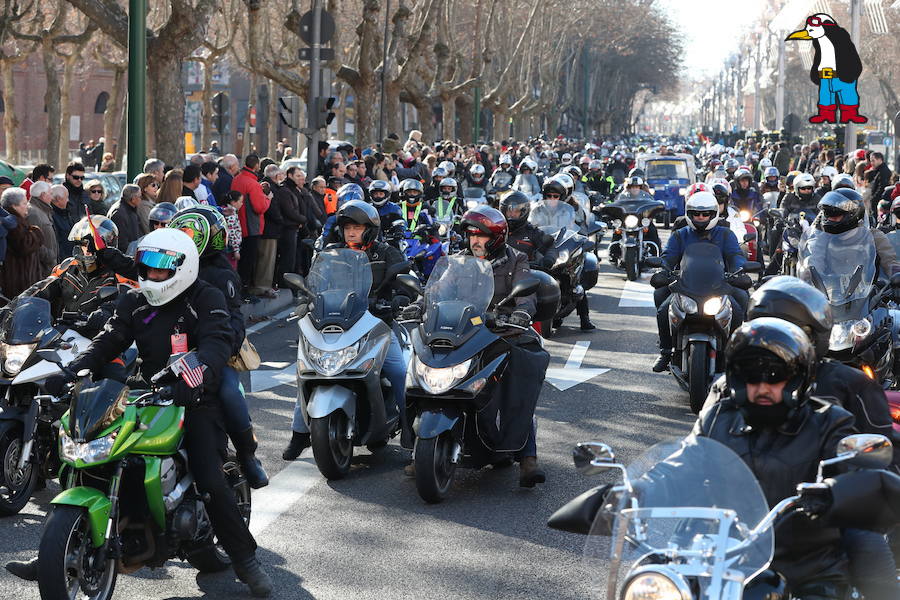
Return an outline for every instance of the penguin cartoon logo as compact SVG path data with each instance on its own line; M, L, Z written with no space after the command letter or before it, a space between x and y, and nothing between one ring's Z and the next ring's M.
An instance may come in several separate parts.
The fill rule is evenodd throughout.
M862 70L860 57L848 31L838 25L830 15L823 13L818 13L806 18L806 27L790 34L785 41L800 40L812 41L814 52L814 58L810 73L811 81L818 86L818 114L810 117L809 122L814 124L838 122L837 112L840 108L840 123L866 123L868 119L858 113L859 107L859 96L857 90L857 82Z

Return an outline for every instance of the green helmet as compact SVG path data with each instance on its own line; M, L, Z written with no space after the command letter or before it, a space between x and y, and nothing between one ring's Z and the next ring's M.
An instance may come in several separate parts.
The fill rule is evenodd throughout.
M193 240L201 258L207 257L218 251L225 251L227 244L227 225L224 218L219 211L207 206L197 206L184 209L176 213L168 224L169 228L182 230Z

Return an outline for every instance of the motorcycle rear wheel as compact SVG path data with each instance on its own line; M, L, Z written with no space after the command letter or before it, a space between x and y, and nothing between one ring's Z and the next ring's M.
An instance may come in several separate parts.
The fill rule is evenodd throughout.
M88 598L92 600L107 600L113 596L117 575L116 561L109 557L101 571L91 564L93 556L101 550L93 547L90 534L90 525L86 510L76 506L58 505L53 507L46 521L39 548L40 566L38 581L41 598Z
M337 410L325 417L311 419L310 425L311 443L314 458L318 469L329 480L343 479L349 472L353 453L353 441L345 437L349 426L348 417L342 410Z
M38 474L38 469L34 462L29 462L24 469L19 470L17 466L23 446L23 425L18 421L2 421L0 425L0 478L0 516L10 516L19 513L27 504L37 484Z
M689 384L688 388L690 399L690 405L691 409L694 414L699 414L705 402L708 391L708 375L707 371L708 359L707 343L695 343L690 345L688 382Z
M453 437L448 431L436 437L428 439L417 439L415 449L415 479L417 491L422 499L429 503L440 503L447 497L453 480L456 464L451 461L454 444Z
M640 276L640 265L637 254L637 247L630 247L625 250L624 261L625 268L627 279L630 281L636 281Z

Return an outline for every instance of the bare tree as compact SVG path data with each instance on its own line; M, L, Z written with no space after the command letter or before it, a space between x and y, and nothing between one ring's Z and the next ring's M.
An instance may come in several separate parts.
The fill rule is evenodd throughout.
M6 145L6 158L15 164L19 162L20 154L18 144L18 132L20 124L16 107L13 76L13 66L25 60L35 51L37 44L32 42L24 43L14 35L14 28L21 27L22 20L33 11L34 1L20 3L14 0L4 0L0 14L0 80L3 90L3 98L5 106L3 123Z

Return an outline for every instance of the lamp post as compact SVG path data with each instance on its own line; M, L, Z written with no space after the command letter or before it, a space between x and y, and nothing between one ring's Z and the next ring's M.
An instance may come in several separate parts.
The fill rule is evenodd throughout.
M146 47L146 0L129 0L128 71L127 128L127 180L131 181L142 172L146 154L146 72L147 68Z

